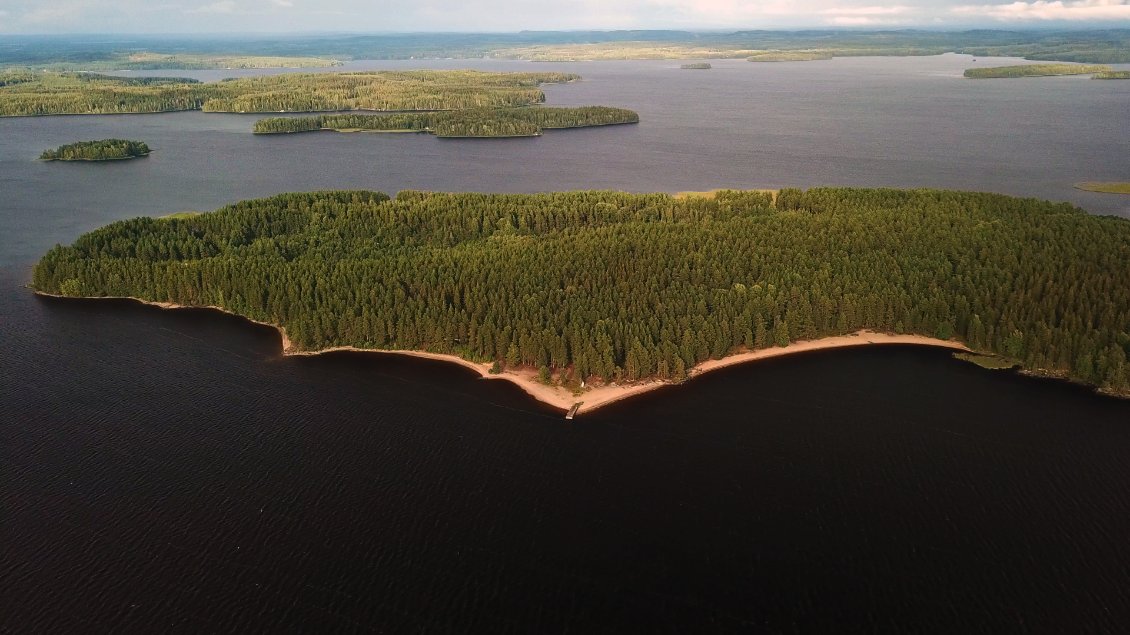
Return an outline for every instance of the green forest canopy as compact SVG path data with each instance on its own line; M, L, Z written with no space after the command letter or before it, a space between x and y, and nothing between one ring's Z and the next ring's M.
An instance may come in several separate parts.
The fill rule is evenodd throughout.
M288 74L235 79L206 83L180 78L122 78L89 73L62 73L13 71L0 73L0 116L75 114L142 113L200 109L215 112L293 112L359 110L444 110L525 106L544 102L544 94L538 87L544 83L573 81L579 76L563 73L497 73L473 71L394 71Z
M296 346L307 350L339 345L452 353L474 360L551 369L570 386L584 379L684 378L692 365L733 352L868 329L960 339L975 350L998 354L1036 372L1064 376L1124 395L1130 393L1130 221L1089 215L1070 205L991 194L924 190L820 188L769 192L721 191L712 198L598 191L539 194L446 194L403 191L394 200L381 193L356 191L287 194L239 203L208 214L168 220L141 218L114 223L49 251L35 268L33 286L40 291L71 296L128 296L187 305L217 305L256 320L283 325Z
M630 110L597 106L589 107L537 107L475 109L421 113L323 115L308 117L281 117L261 119L254 126L255 134L270 134L328 130L357 130L381 132L404 131L429 132L441 137L502 137L539 135L544 129L555 129L638 123L638 114Z
M99 140L78 142L61 146L53 150L45 150L39 158L43 160L80 161L120 160L145 156L150 153L150 148L143 142L117 139Z

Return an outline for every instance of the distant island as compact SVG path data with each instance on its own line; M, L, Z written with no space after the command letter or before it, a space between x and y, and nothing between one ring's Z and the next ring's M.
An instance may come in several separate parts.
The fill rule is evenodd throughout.
M143 142L118 139L104 139L106 140L85 141L64 145L52 150L45 150L38 159L46 161L107 161L132 159L147 156L151 151L148 145Z
M1130 194L1130 182L1084 182L1073 185L1077 189L1095 192L1107 193Z
M1116 29L1015 31L993 30L951 31L889 30L841 30L777 31L762 30L722 32L654 31L523 34L509 43L505 37L490 36L478 41L464 39L447 47L445 57L473 57L483 55L500 58L546 61L657 59L748 59L755 62L824 60L836 57L885 56L923 56L957 53L983 57L1021 57L1028 60L1106 64L1130 62L1130 31ZM375 38L370 45L380 46ZM353 47L363 46L354 40Z
M902 341L937 344L990 354L1029 373L1071 379L1116 395L1130 396L1129 334L1130 312L1130 221L1089 215L1071 205L981 193L917 190L819 188L806 191L719 191L710 196L589 192L534 194L449 194L403 191L392 199L378 192L355 191L288 194L236 204L211 213L165 219L141 218L113 223L48 252L35 268L32 286L40 293L74 297L129 297L166 306L214 307L281 328L290 354L346 349L408 352L462 363L484 375L509 379L550 404L588 408L737 361L829 346Z
M543 130L639 123L638 114L630 110L605 107L558 108L537 106L537 107L477 109L423 113L404 113L377 115L323 115L310 117L270 118L257 121L253 130L255 134L273 134L328 130L347 132L356 131L381 132L424 132L447 138L538 136Z
M994 67L985 67L966 69L963 74L967 78L981 79L988 78L1011 78L1056 76L1094 74L1111 71L1110 67L1103 65L1063 64L1034 64L1030 65L1021 65Z
M341 66L345 62L329 57L299 56L270 56L182 53L160 53L148 51L138 51L129 53L114 53L86 61L62 61L36 65L36 68L54 71L98 71L137 70L204 70L227 69L308 68L319 68Z
M62 36L11 42L0 48L0 67L89 71L167 69L302 67L326 66L344 60L498 59L553 61L652 59L752 59L756 61L802 61L852 56L921 56L957 53L983 57L1021 57L1028 60L1105 64L1130 63L1130 30L1117 28L1085 29L935 30L890 28L875 30L858 29L693 31L663 30L547 31L512 33L459 33L311 34L282 41L264 38L163 37L160 44L150 42L148 50L137 50L138 41Z
M1108 71L1103 71L1095 73L1092 77L1092 79L1105 80L1109 80L1130 79L1130 71L1117 71L1112 70Z
M712 68L712 66L710 63L700 62L684 64L679 68L686 70L708 70Z
M835 55L836 51L826 50L820 51L770 51L758 53L747 57L747 61L754 62L779 62L802 61L810 61L831 60Z
M579 79L578 75L551 72L531 73L500 73L469 71L400 71L301 73L244 78L205 83L183 78L127 78L89 73L66 73L10 71L0 73L0 116L26 116L64 114L150 113L186 110L213 112L308 112L356 110L389 111L425 111L526 106L545 102L545 96L538 86L547 83L561 83Z

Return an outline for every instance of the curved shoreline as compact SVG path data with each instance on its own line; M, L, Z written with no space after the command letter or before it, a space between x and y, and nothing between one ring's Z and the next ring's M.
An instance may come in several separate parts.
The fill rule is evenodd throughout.
M574 394L563 387L546 385L537 380L535 370L504 371L496 374L490 374L491 363L477 363L455 355L412 350L369 349L350 346L338 346L312 351L296 351L283 326L255 320L218 306L183 305L169 302L160 302L125 296L65 296L34 290L35 295L54 298L88 300L125 300L169 310L182 309L202 309L215 311L243 319L251 323L276 329L280 336L283 356L313 356L336 352L354 352L409 356L457 364L478 373L482 379L509 381L538 401L566 412L579 403L576 414L586 413L633 396L681 383L664 380L653 379L621 385L613 383L593 387L580 394ZM774 347L732 354L720 359L708 360L693 367L687 372L687 381L712 371L753 361L811 351L884 344L908 344L940 347L956 351L973 352L961 342L908 334L895 335L865 330L861 330L851 334L797 342L784 347Z

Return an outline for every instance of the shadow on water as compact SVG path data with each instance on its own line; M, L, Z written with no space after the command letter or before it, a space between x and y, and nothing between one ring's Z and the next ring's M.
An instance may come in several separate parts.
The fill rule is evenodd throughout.
M36 300L22 289L4 297L15 318L1 322L8 422L0 430L6 536L0 554L0 584L7 590L0 628L59 632L97 625L120 630L356 630L466 632L824 630L1019 631L1021 622L1061 630L1113 631L1130 612L1124 536L1130 534L1129 403L1092 395L1079 387L984 370L931 348L892 346L824 351L733 367L599 410L568 424L508 383L478 379L466 368L429 360L348 352L284 359L275 330L211 311L157 309L123 301Z

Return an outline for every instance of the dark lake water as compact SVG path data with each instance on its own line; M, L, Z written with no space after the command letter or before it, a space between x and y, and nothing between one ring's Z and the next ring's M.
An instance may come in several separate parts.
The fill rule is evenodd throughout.
M340 188L532 191L591 187L642 191L836 184L962 188L1070 200L1094 212L1130 216L1130 198L1074 191L1074 181L1126 180L1130 83L1061 78L973 82L959 78L970 58L842 59L801 64L715 63L711 71L681 71L671 62L555 64L474 62L480 68L577 70L586 81L547 89L550 104L606 104L636 108L644 120L637 126L550 133L538 139L460 142L413 135L315 135L257 138L247 134L255 117L198 114L0 119L0 632L817 632L1124 632L1130 610L1130 405L1074 386L978 369L937 350L901 346L808 354L733 368L598 411L569 424L513 387L436 362L347 354L283 360L276 333L235 318L198 311L163 311L124 302L40 300L22 288L42 251L117 218L195 209L288 190ZM70 141L113 136L145 140L158 151L144 160L101 165L37 164L38 152ZM425 65L459 68L473 63L452 61ZM416 62L355 67L422 67Z

